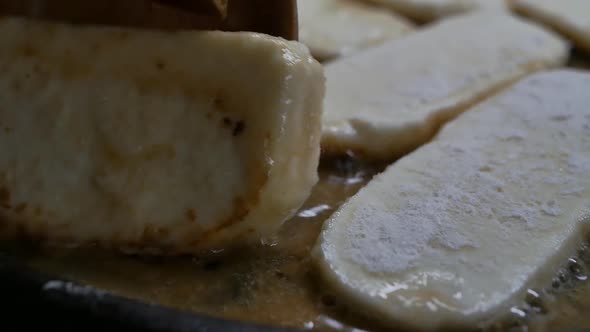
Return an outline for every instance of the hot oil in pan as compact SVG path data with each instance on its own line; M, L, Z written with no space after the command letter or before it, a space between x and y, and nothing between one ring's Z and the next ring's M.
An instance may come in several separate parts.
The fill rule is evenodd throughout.
M324 331L349 331L346 324L371 329L379 329L367 324L365 320L346 311L331 294L325 293L317 281L309 255L323 223L335 209L367 183L373 175L384 169L385 165L372 165L349 159L323 161L320 170L320 180L308 201L296 217L287 222L275 239L267 239L260 246L228 252L216 252L200 258L156 258L129 256L101 252L72 250L20 252L20 256L41 271L94 285L117 294L150 302L220 317L283 326L318 328ZM590 248L585 244L575 257L571 258L556 275L552 284L529 290L526 296L488 331L568 331L590 326L590 281ZM569 66L590 69L589 63L579 54L575 53Z

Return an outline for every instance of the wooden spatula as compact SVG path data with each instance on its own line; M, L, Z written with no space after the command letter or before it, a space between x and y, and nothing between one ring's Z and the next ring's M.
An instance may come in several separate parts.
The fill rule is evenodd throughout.
M296 0L87 0L0 0L0 15L16 15L49 20L56 20L76 24L97 24L117 26L127 26L162 29L186 29L240 31L254 31L293 40L298 38L298 28Z

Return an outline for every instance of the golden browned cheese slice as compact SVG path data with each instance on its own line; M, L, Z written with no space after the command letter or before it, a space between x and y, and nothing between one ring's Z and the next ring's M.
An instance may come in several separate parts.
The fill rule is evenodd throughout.
M303 203L317 179L322 102L324 81L321 67L301 44L254 33L186 32L170 33L127 29L80 27L10 18L0 19L0 150L1 235L10 237L18 233L60 244L80 244L97 243L102 246L165 253L191 253L204 248L221 247L238 242L256 240L271 233Z

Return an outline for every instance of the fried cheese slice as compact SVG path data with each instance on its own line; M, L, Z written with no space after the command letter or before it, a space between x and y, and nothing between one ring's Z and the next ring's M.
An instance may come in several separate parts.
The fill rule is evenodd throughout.
M590 229L590 73L564 70L537 74L525 79L512 88L465 113L445 127L435 140L392 165L340 208L326 223L314 250L314 256L327 286L333 288L342 300L357 310L391 325L398 324L424 331L465 328L474 329L509 309L519 299L523 300L528 287L543 287L576 250Z
M222 247L238 242L253 240L271 233L303 203L317 179L324 81L322 68L301 44L259 34L192 31L174 32L75 26L4 17L0 22L0 125L0 190L1 234L6 238L18 233L55 243L94 244L111 248L125 248L165 253L192 253L205 248Z
M340 154L349 150L374 158L389 159L399 157L431 139L441 124L459 114L468 107L518 79L537 70L562 64L568 59L569 49L568 43L555 34L519 18L506 14L485 12L459 16L448 19L407 36L326 65L327 89L323 125L322 144L327 154Z

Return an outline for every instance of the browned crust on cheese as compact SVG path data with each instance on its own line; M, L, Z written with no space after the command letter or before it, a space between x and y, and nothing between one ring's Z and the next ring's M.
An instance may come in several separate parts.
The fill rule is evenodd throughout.
M40 206L29 210L27 203L19 203L13 208L10 204L10 191L4 186L0 186L0 239L11 239L31 242L50 247L67 245L71 246L101 248L109 250L117 250L129 253L148 253L154 255L172 255L193 254L208 249L210 242L225 230L241 222L259 202L260 194L268 179L267 175L262 181L258 181L250 190L256 194L246 196L253 197L249 200L239 197L234 198L233 208L231 214L214 228L207 230L203 230L202 226L196 223L197 217L197 211L192 208L187 209L182 221L171 223L174 228L178 227L183 229L177 232L187 234L181 241L172 241L170 229L149 224L145 225L139 236L134 240L125 239L115 233L110 240L102 239L88 239L81 241L70 235L66 236L62 234L72 234L68 231L68 226L50 225L44 218L51 218L49 214L43 216ZM231 248L233 243L223 243L225 248Z

